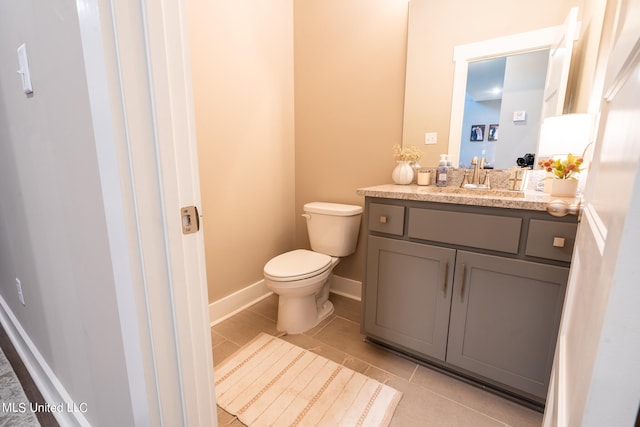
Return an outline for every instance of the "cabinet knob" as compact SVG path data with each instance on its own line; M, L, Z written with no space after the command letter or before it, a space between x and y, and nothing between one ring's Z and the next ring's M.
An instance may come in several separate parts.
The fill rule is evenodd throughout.
M387 222L387 216L383 215L382 214L379 218L379 222L382 224L386 224Z
M565 238L561 237L554 237L553 242L553 246L559 248L563 248L565 245Z

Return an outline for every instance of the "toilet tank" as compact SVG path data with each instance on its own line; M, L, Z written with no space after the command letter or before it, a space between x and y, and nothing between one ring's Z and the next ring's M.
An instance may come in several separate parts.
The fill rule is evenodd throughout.
M355 205L351 205L321 202L312 202L304 205L304 215L306 219L311 248L313 251L336 257L342 257L352 254L355 250L360 227L362 212L362 207Z

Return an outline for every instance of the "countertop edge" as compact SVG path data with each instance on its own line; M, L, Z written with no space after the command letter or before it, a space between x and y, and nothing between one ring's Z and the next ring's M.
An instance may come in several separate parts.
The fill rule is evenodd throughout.
M501 195L477 195L465 193L461 194L455 193L443 193L435 192L432 186L419 186L415 184L406 185L385 184L375 186L358 188L355 193L361 196L394 199L420 201L478 206L539 211L546 211L549 201L560 199L572 204L578 203L578 199L574 198L553 197L546 193L535 191L524 191L524 197L509 197Z

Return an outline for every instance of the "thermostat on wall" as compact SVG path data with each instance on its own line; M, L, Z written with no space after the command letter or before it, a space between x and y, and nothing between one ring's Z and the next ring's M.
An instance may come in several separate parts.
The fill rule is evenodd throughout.
M515 111L513 114L513 121L516 122L522 122L526 121L526 111Z

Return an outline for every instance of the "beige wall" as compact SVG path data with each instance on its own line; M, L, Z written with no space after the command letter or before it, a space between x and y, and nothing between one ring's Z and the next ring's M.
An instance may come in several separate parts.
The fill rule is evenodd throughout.
M453 77L453 48L457 45L560 24L572 6L582 6L583 0L542 0L535 2L450 0L446 2L385 0L295 0L270 2L268 8L255 0L189 1L194 83L210 302L261 280L263 264L272 256L295 247L308 247L306 225L300 216L304 202L327 201L363 205L363 199L355 194L356 188L389 182L394 163L390 147L403 140L408 11L409 5L426 19L419 49L426 53L425 84L408 93L406 102L422 102L427 111L421 124L404 135L409 144L421 145L426 131L438 132L438 144L427 151L423 164L435 164L440 153L447 151ZM345 258L336 269L337 275L362 281L364 257L362 235L355 255ZM577 92L584 99L588 98L590 73L581 81L576 78L574 84L586 86Z
M609 50L611 39L610 29L613 25L618 1L590 0L584 0L580 37L576 44L576 53L570 75L569 92L570 99L569 112L586 112L595 113L599 111Z
M364 199L355 194L356 188L389 182L393 163L391 147L401 141L405 64L407 16L407 2L396 0L339 0L305 1L300 0L295 2L295 42L296 170L296 239L298 246L309 247L304 220L299 216L304 203L311 201L325 201L363 205ZM364 259L363 246L360 241L356 254L346 258L335 269L336 274L361 281Z
M391 146L402 141L403 103L418 103L426 114L417 119L413 128L405 129L404 140L411 144L423 147L424 132L438 132L438 144L427 149L422 165L436 165L439 153L447 152L454 68L452 59L454 46L549 26L561 24L571 7L582 4L582 0L544 0L533 2L516 2L509 0L474 2L466 0L454 0L443 2L416 0L408 1L413 20L418 14L425 23L420 34L410 34L411 40L419 39L407 55L421 58L421 66L412 70L421 74L423 84L410 90L405 99L404 86L407 16L407 4L403 1L337 1L295 2L295 17L296 177L296 212L299 213L303 204L316 199L360 204L364 201L355 194L355 188L389 182L392 168ZM362 280L364 256L361 236L356 254L337 267L336 274L356 280ZM297 217L296 238L298 245L307 245L304 222Z
M294 249L294 195L293 34L293 0L274 0L267 2L247 0L190 0L188 4L194 93L202 198L202 208L210 301L214 301L261 280L263 264L276 254Z
M439 154L448 152L449 132L454 69L453 50L455 46L562 24L572 6L581 6L584 0L543 0L533 1L491 0L476 2L461 0L438 2L426 0L411 0L407 73L407 91L405 111L404 143L421 147L425 155L421 164L425 166L437 166ZM436 145L424 146L424 132L438 132L438 141Z

